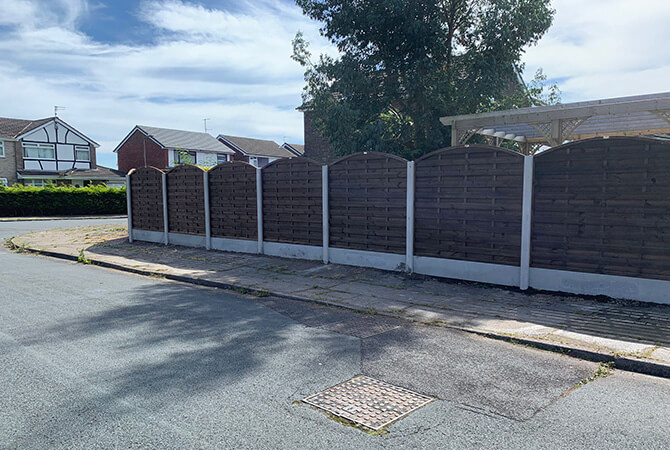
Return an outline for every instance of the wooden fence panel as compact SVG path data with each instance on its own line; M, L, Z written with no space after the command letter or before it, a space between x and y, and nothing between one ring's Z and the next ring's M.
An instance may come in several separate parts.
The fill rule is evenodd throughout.
M217 237L235 239L258 239L258 217L256 191L256 168L249 164L239 161L221 164L209 171L209 200L212 237Z
M130 176L132 218L132 228L140 230L155 231L164 232L163 206L162 185L162 171L152 167L143 167L131 171Z
M534 197L531 261L533 267L625 276L670 280L670 143L655 139L614 137L609 139L594 139L572 143L539 154L535 160Z
M249 164L242 162L233 162L219 165L209 171L210 209L211 233L212 237L248 239L253 240L257 239L257 191L256 168Z
M378 153L359 153L342 158L329 167L329 213L330 247L402 254L406 251L406 211L407 161L393 155Z
M422 256L518 266L520 262L524 158L519 154L505 149L483 146L449 148L436 151L416 161L415 224L414 254Z
M198 235L205 235L205 215L203 170L196 166L188 165L180 165L167 172L168 216L168 226L169 232L176 233Z
M322 166L315 162L306 158L281 159L264 167L262 171L263 206L263 233L264 241L321 246L323 233L322 226Z

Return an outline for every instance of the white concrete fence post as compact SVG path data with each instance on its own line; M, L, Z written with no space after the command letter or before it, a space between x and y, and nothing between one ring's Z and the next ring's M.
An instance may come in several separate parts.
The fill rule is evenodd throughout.
M168 205L167 184L167 180L166 173L161 173L162 181L162 185L163 207L164 231L164 244L167 245L169 244L169 235L168 212Z
M211 249L211 225L210 202L210 197L208 175L208 170L203 171L204 195L205 217L205 232L206 240L205 242L207 251Z
M329 195L328 172L328 166L322 166L322 213L323 255L323 264L329 264Z
M406 208L406 271L411 274L414 270L414 218L415 196L415 161L407 161L407 185Z
M128 226L129 242L133 244L132 220L132 211L131 188L131 176L129 173L126 177L126 186L127 204Z
M263 199L262 186L262 171L261 167L256 169L257 201L257 226L258 248L258 254L263 254L264 249L263 248L263 207L262 203Z
M520 257L520 276L519 285L520 289L525 290L529 288L530 260L531 255L532 213L533 183L534 165L534 156L524 156L523 189L522 214L521 254Z

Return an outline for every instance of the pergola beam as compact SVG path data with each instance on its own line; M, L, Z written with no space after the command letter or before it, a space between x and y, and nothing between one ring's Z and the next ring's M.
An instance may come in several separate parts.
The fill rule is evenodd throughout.
M650 112L654 113L670 111L670 92L655 97L636 100L636 97L601 101L554 105L495 112L444 117L440 118L441 123L446 126L456 126L459 130L517 124L520 123L535 124L550 123L556 120L585 119L595 116L617 115L644 112Z

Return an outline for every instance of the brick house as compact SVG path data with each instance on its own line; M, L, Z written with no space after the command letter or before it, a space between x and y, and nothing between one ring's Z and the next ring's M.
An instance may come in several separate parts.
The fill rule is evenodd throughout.
M56 116L37 120L30 120L7 118L0 118L0 184L6 185L21 184L42 187L49 183L64 185L84 186L90 184L107 184L111 186L124 186L125 181L121 173L112 169L97 165L96 160L96 150L100 145Z
M234 152L233 160L244 161L249 163L257 167L262 167L278 159L298 157L303 155L295 148L300 146L294 143L295 147L288 144L280 145L273 141L241 137L223 135L219 135L217 139L228 148Z
M126 173L135 168L150 166L162 169L169 168L181 163L186 163L204 166L214 166L220 163L230 161L236 153L207 133L178 130L137 125L119 144L113 151L117 154L119 170Z

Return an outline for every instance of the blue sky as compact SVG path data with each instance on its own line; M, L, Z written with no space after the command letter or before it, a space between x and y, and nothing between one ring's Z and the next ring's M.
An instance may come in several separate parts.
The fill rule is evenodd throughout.
M301 29L312 43L314 53L333 51L318 33L318 25L308 20L291 0L0 0L0 117L38 118L53 115L53 105L66 106L61 117L103 145L99 150L99 163L115 168L114 146L137 124L202 131L204 118L210 118L208 125L212 134L224 133L302 143L302 116L294 108L300 104L302 87L302 68L290 59L291 39ZM541 66L550 77L559 80L564 102L666 91L670 90L670 26L670 3L665 0L553 0L557 14L554 26L538 45L528 49L525 58L528 79Z

